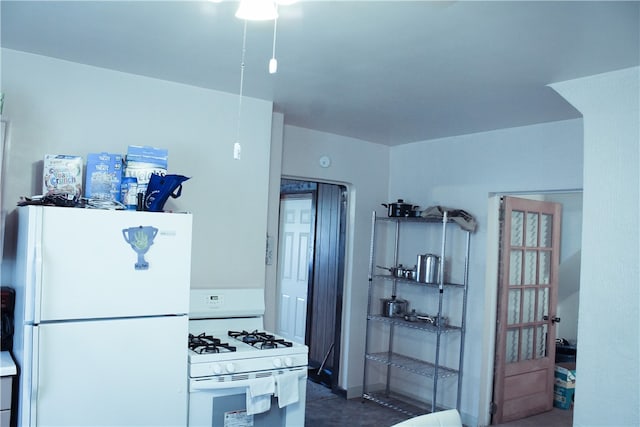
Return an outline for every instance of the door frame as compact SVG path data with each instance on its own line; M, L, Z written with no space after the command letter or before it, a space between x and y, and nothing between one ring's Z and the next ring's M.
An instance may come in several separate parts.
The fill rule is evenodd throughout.
M526 197L536 195L545 195L571 193L583 193L583 188L573 189L501 192L492 192L488 194L486 244L484 313L480 373L480 382L478 416L477 421L479 426L488 426L491 422L491 404L493 396L496 331L498 292L499 237L500 227L500 199L504 196Z
M345 273L347 244L349 199L349 185L341 182L330 182L309 178L305 178L281 176L280 181L279 204L285 194L293 198L297 194L311 194L312 206L312 229L311 233L312 243L311 255L309 261L309 266L307 296L307 318L305 334L305 340L310 347L309 340L314 319L314 308L312 304L314 299L315 262L318 256L316 249L317 243L316 239L318 215L318 202L319 186L324 184L342 188L340 199L339 231L338 257L336 261L338 281L336 290L334 338L330 351L325 354L325 360L321 361L321 367L330 360L333 367L330 377L321 380L335 392L340 393L339 386L339 376L341 371L343 330ZM275 288L274 293L279 295L279 254L276 261ZM282 185L283 181L299 182L299 188L291 187L289 191L282 191ZM276 301L276 308L275 325L279 323L279 301ZM280 244L279 240L280 232L279 227L276 236L276 241L271 243L278 248Z

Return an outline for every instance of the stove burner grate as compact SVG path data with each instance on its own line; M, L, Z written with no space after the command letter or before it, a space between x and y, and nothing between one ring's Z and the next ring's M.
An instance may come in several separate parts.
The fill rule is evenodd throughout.
M236 351L236 347L232 346L227 343L222 343L221 340L210 335L206 335L204 332L198 335L189 334L189 349L199 354L208 353L220 353L221 351L234 352Z
M228 331L228 335L233 338L237 339L258 349L271 349L281 347L292 347L293 343L283 339L275 338L275 336L262 331L255 330L251 332L244 331Z

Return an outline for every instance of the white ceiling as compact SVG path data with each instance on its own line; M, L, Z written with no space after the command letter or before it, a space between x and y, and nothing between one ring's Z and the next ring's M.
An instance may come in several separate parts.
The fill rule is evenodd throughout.
M276 51L278 74L270 75L267 70L273 44L273 22L248 22L243 94L273 101L275 110L285 114L285 123L389 145L579 117L579 113L546 85L555 82L640 65L640 2L610 1L366 1L302 1L290 6L281 6L277 28ZM243 22L234 17L237 2L179 1L1 1L1 46L116 70L234 93L239 93L243 34Z

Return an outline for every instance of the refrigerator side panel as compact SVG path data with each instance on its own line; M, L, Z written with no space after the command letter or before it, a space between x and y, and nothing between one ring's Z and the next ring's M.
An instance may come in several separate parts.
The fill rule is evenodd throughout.
M187 316L166 316L153 318L116 319L45 324L40 326L39 343L41 357L38 362L37 403L37 426L52 426L185 426L187 422Z
M147 212L115 211L87 209L44 208L42 231L42 302L41 313L42 321L107 318L188 313L191 264L192 216L188 214L171 214Z

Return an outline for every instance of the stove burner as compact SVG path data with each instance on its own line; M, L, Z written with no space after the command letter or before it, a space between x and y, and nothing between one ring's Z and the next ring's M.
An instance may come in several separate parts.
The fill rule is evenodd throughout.
M223 351L233 352L237 351L235 346L231 346L227 343L222 343L219 339L212 336L202 333L196 336L192 334L189 334L189 349L195 352L200 354L207 353L220 353L221 349Z
M237 339L258 349L269 349L278 348L279 346L286 347L291 347L293 346L292 342L286 341L282 339L275 338L275 336L264 332L255 330L252 332L243 331L239 332L235 331L228 331L228 335L233 338Z

